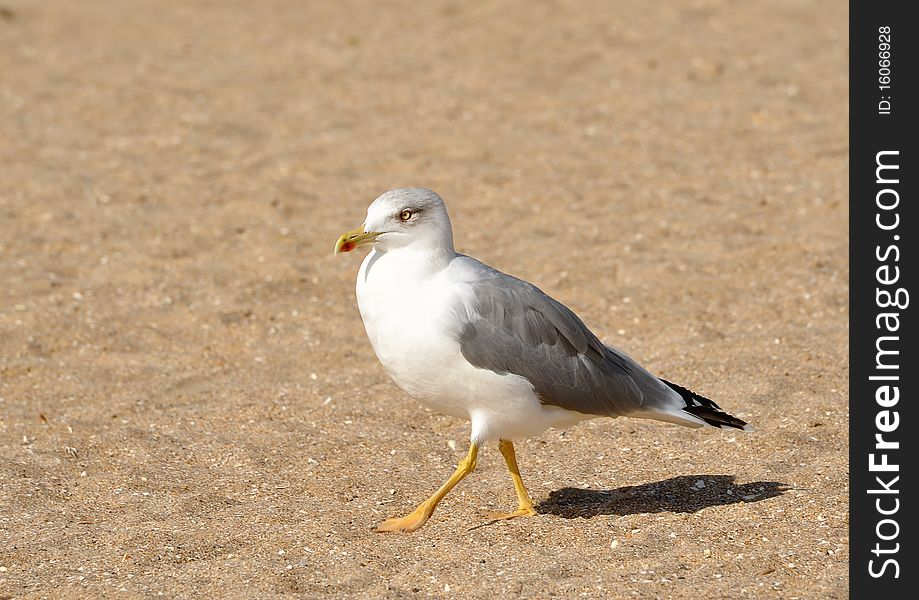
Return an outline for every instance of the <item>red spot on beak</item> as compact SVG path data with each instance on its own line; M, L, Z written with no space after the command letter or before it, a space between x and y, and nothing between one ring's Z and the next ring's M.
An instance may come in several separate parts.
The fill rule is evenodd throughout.
M340 252L344 252L344 253L352 251L355 247L355 245L351 242L346 242L342 244L340 248Z

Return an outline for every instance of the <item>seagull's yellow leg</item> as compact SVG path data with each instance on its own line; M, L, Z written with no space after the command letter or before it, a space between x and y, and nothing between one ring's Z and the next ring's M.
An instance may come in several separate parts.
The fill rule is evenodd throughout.
M517 463L515 452L512 442L508 440L499 440L499 449L505 460L511 476L518 498L518 509L511 513L490 513L490 517L497 520L509 519L521 516L532 516L538 514L522 480Z
M472 442L466 457L459 462L455 471L448 479L433 495L423 502L411 513L404 517L388 519L379 525L374 531L379 532L397 531L402 532L412 532L423 526L433 513L438 504L456 484L475 469L478 451L477 443Z

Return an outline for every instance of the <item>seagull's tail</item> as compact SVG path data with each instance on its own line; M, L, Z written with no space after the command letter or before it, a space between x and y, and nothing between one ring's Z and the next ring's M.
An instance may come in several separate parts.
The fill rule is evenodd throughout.
M752 427L744 421L725 412L713 401L674 383L661 379L664 383L678 393L686 404L682 410L712 426L719 428L734 428L752 432Z

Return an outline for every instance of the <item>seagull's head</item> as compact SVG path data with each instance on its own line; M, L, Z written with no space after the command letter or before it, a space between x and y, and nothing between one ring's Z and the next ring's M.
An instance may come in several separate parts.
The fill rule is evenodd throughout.
M366 218L363 225L341 235L335 246L335 254L348 252L360 246L371 244L383 251L401 248L412 248L422 250L445 250L453 253L453 240L451 223L443 199L434 191L423 188L407 188L388 191L377 198L368 208Z

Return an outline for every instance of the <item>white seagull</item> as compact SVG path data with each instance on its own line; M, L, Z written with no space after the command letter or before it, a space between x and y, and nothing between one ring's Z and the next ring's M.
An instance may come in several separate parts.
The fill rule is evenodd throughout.
M517 511L496 516L504 519L538 514L519 474L512 440L536 435L551 427L568 427L587 418L625 416L660 420L691 427L710 426L749 429L745 422L722 411L713 401L653 375L622 352L601 342L571 310L529 283L496 270L454 250L451 222L442 197L429 189L397 189L382 194L370 205L363 225L340 236L334 253L349 252L362 245L373 245L358 271L356 290L359 309L370 343L386 371L400 388L437 412L472 421L469 452L441 488L405 517L384 520L375 531L413 531L424 525L444 496L475 467L479 446L495 439L510 471L519 502Z

